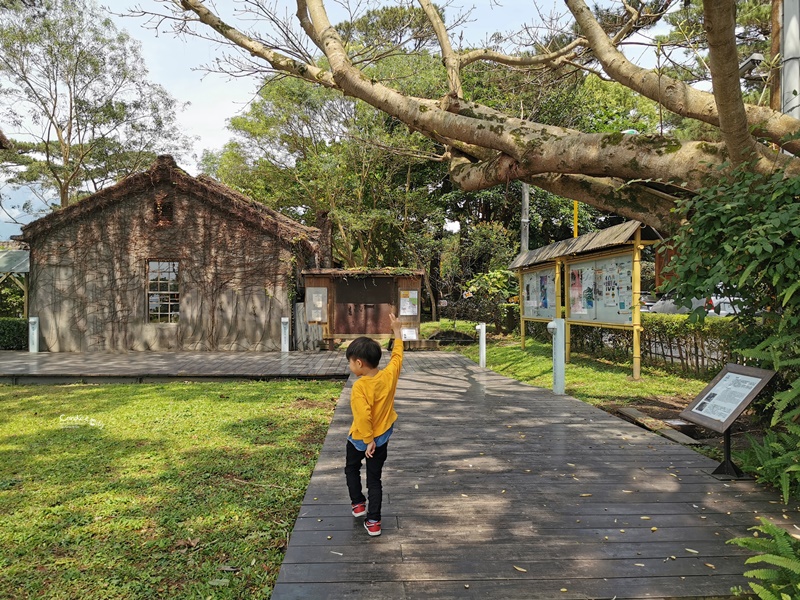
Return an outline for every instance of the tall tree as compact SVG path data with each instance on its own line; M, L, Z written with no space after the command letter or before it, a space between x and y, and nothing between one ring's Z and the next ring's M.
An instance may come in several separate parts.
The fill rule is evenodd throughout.
M448 93L443 97L417 96L398 90L391 81L367 77L329 18L323 0L297 0L297 18L307 47L298 53L298 35L286 36L282 43L276 43L276 31L267 34L226 23L202 0L163 0L183 29L197 21L217 32L223 41L262 61L264 69L281 72L356 97L448 147L451 179L464 190L484 189L518 178L548 190L668 230L677 226L673 210L676 194L697 189L725 165L747 163L754 172L769 172L780 166L790 176L800 175L800 121L767 108L743 103L739 78L734 0L704 1L703 19L709 55L707 74L714 92L702 91L664 73L636 66L618 49L631 33L653 24L675 2L663 1L625 3L621 13L595 15L583 0L564 0L578 33L570 37L568 26L561 35L527 41L527 48L537 52L503 52L491 49L461 49L454 47L440 12L427 0L418 0L436 34L447 77ZM663 106L665 110L706 123L720 131L721 142L676 139L668 136L586 132L519 119L516 112L498 110L486 102L469 101L464 88L464 72L478 61L509 69L562 68L566 63L591 68ZM256 25L274 22L278 17L263 0L248 0L241 9L276 19L256 19ZM325 56L325 64L307 60L314 48ZM770 144L778 145L785 153L777 153ZM291 32L290 24L277 33Z
M43 0L42 4L27 3L18 9L0 12L0 112L8 133L10 125L18 134L10 134L14 147L0 154L3 173L12 184L27 186L47 204L64 206L150 163L157 153L182 154L187 142L176 125L177 103L163 88L150 82L138 45L127 33L120 31L92 0Z

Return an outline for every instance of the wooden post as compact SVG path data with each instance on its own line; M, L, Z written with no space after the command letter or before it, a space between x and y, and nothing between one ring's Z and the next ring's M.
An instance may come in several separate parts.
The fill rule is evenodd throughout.
M556 318L561 318L561 310L564 306L565 326L565 362L569 364L570 360L571 345L570 340L571 330L569 322L570 313L569 300L569 289L566 290L566 294L562 294L562 284L561 269L564 263L561 259L557 259L555 268L556 302ZM569 280L569 274L566 272L567 287Z

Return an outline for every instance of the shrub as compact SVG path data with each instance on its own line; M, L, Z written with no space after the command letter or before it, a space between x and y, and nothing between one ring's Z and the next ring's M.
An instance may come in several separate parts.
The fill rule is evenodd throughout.
M765 563L776 568L762 568L744 572L745 576L760 580L763 584L750 582L749 586L761 600L793 600L800 596L800 540L795 539L786 531L761 517L761 525L750 528L756 532L752 538L735 538L727 542L743 547L761 554L746 559L746 564ZM748 594L739 588L734 588L738 596ZM770 537L762 537L758 534L764 534Z
M0 350L24 350L28 348L28 325L26 319L10 318L0 318Z

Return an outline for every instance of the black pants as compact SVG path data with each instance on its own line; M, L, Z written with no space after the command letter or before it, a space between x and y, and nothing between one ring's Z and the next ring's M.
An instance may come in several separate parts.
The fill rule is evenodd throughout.
M367 519L381 521L382 487L381 478L383 466L387 457L388 443L376 448L372 458L366 458L366 479L368 494L368 506ZM363 494L360 474L362 461L365 457L365 451L359 451L349 440L346 444L346 455L345 476L351 503L364 503L367 499Z

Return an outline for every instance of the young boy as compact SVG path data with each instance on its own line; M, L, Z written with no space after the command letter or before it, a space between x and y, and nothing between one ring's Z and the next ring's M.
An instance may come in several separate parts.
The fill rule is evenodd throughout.
M364 525L370 537L381 535L382 468L387 456L388 441L393 431L393 424L398 417L394 409L394 396L403 358L403 345L401 337L400 321L390 314L390 324L395 338L390 363L382 370L378 368L382 353L380 345L375 341L366 337L357 338L347 347L346 354L351 372L358 377L353 385L351 393L351 407L353 418L347 441L345 474L354 517L367 516ZM368 491L368 505L362 490L360 470L363 458L366 458L366 479Z

